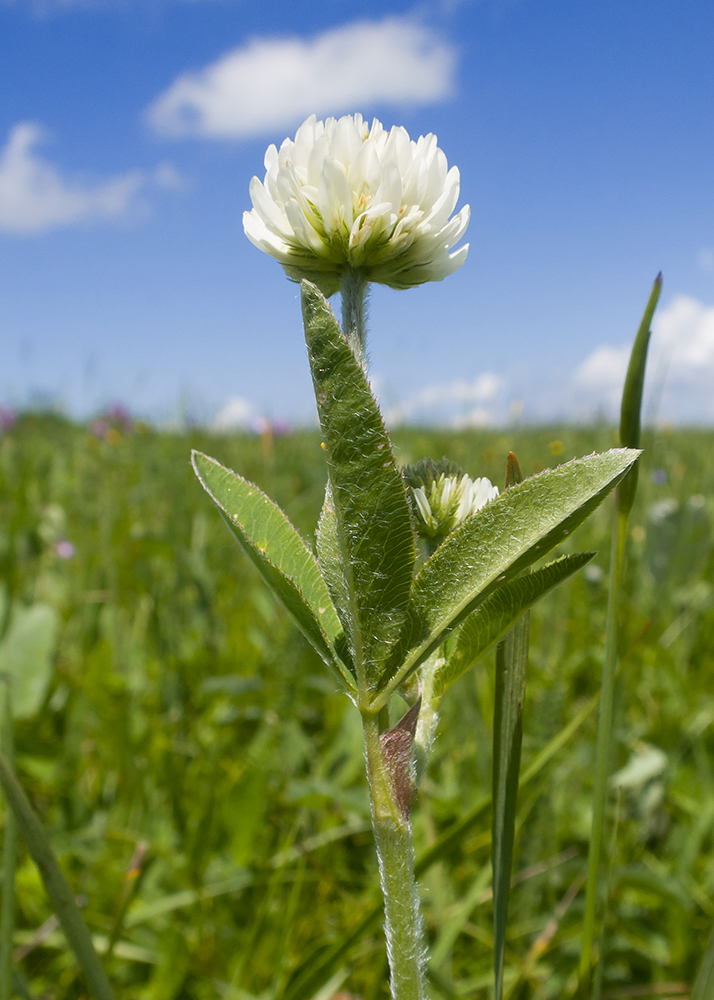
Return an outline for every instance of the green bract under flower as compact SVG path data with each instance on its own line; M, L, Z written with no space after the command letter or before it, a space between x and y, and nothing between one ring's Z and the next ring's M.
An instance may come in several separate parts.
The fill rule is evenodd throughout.
M403 476L408 487L418 535L438 545L460 523L499 495L499 490L485 477L472 480L457 464L443 458L440 462L427 459L403 470Z
M375 118L370 128L360 114L322 121L311 115L298 130L294 140L286 139L278 150L271 144L265 155L266 174L263 183L255 176L249 186L253 209L243 215L245 234L260 249L279 260L291 279L311 279L326 296L339 290L341 276L349 269L359 270L365 280L403 289L443 278L457 270L466 260L468 245L452 250L465 232L469 219L468 205L450 219L459 195L460 177L457 167L450 169L433 133L412 141L404 127L394 127L388 133Z

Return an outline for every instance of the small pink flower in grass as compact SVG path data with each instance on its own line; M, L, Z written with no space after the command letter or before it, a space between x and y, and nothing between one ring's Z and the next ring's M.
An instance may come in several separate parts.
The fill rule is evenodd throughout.
M70 541L66 539L61 539L56 542L55 547L56 554L63 559L70 559L75 555L76 551L74 544Z
M0 405L0 430L6 430L12 427L16 420L16 415L14 411L11 407L4 405Z

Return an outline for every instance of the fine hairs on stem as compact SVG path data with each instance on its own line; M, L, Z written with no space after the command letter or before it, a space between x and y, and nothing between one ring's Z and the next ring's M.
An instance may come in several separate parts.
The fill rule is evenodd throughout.
M376 715L364 714L363 719L368 780L370 791L372 820L385 910L385 933L391 978L391 994L394 1000L421 1000L425 997L423 930L419 897L415 876L412 831L407 808L399 801L390 760Z
M342 329L355 355L365 370L367 366L366 345L366 324L367 318L368 282L364 276L358 269L348 268L341 277L340 288L342 303Z
M391 991L395 1000L421 1000L424 996L424 983L425 951L423 943L423 923L420 910L420 901L414 873L414 856L410 823L403 832L393 826L375 823L375 840L380 876L380 882L385 901L385 934L389 964L391 972Z

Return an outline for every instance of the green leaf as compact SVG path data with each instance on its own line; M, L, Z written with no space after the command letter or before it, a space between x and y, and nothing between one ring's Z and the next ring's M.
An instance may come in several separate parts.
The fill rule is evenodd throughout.
M453 651L435 675L434 682L435 694L439 697L497 643L525 611L546 593L589 562L595 553L587 552L562 557L533 572L518 578L500 587L478 607L464 622L459 631Z
M315 558L281 509L256 486L206 455L194 451L192 456L193 467L202 485L222 514L229 528L243 550L256 567L264 580L326 663L334 669L348 686L354 688L354 681L334 650L342 629Z
M639 452L627 449L615 449L575 460L552 470L547 470L509 489L459 525L426 563L414 581L407 629L390 659L378 686L380 693L372 704L375 710L383 705L391 692L409 676L444 640L450 631L464 619L495 590L557 545L592 513L638 458Z
M648 349L651 333L650 327L661 292L662 276L660 272L654 283L632 349L622 395L620 429L620 443L626 447L638 448L640 443L641 409L643 389ZM620 512L625 515L629 514L633 504L637 487L638 467L636 464L623 480L618 490L618 507Z
M36 714L42 706L52 677L54 656L59 626L59 617L57 611L49 605L37 603L29 607L16 606L13 611L10 626L0 646L0 672L9 677L12 683L12 695L13 717L17 719L29 718Z
M82 918L73 893L59 866L38 818L18 780L10 763L4 753L0 752L0 779L9 805L13 812L31 855L38 869L56 916L86 978L87 983L97 1000L114 1000L114 994L94 948L91 936Z
M364 373L342 333L329 306L315 286L303 280L302 287L303 318L313 381L329 470L332 502L335 514L334 529L322 519L320 548L323 559L329 546L337 548L344 585L337 583L335 552L330 553L325 569L344 619L349 621L348 632L359 683L373 684L392 644L397 640L405 618L413 574L415 543L406 493L379 410ZM329 533L333 541L325 543Z

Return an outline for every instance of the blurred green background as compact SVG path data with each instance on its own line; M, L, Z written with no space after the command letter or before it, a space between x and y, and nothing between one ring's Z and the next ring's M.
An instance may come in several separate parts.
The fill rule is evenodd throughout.
M189 449L200 448L261 485L310 539L321 507L326 472L317 432L213 437L204 431L159 432L121 418L81 426L52 415L23 415L0 436L0 670L15 674L17 768L83 908L121 1000L248 1000L281 996L301 963L350 932L373 899L376 885L359 716L239 551L189 469ZM685 996L714 923L714 786L712 771L714 744L714 432L674 430L645 434L640 490L630 522L623 614L612 806L618 825L616 844L608 846L610 913L606 942L604 997ZM597 713L595 709L555 758L521 791L506 977L513 998L571 996L578 956ZM531 661L525 722L524 767L598 692L603 654L611 504L608 500L564 548L600 551L586 571L542 601L532 615ZM487 811L465 839L421 879L436 995L488 998L491 980L490 819ZM433 761L413 812L417 852L422 851L490 789L493 664L488 656L447 695ZM516 450L525 475L618 443L612 428L552 428L467 431L398 430L393 439L401 462L445 455L501 485L508 449ZM21 845L16 956L35 995L60 1000L86 997L33 865ZM349 952L318 996L325 1000L342 989L369 999L387 997L383 938L377 924Z

